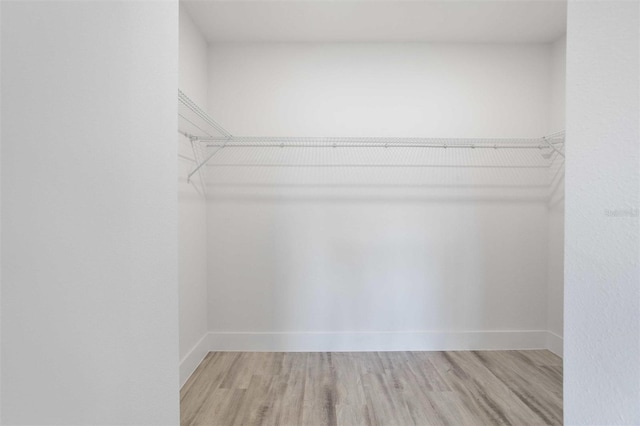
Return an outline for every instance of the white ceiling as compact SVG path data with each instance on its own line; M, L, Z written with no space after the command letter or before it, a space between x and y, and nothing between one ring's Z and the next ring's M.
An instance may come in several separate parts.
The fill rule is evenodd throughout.
M491 1L477 0L421 1L377 0L359 1L348 0L314 1L290 0L282 1L260 0L256 1L234 0L183 0L187 10L210 43L223 42L394 42L420 41L497 43L514 42L551 42L566 33L566 2L562 0L511 0Z

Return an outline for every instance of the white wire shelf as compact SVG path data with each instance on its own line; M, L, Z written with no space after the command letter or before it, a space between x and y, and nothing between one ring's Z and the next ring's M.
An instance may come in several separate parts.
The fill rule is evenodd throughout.
M199 139L212 138L219 135L225 138L230 138L231 134L212 118L201 108L179 89L178 93L179 109L178 114L181 120L180 125L180 130L185 136Z
M268 147L279 148L289 147L310 148L440 148L499 149L503 148L516 149L526 149L553 150L549 142L563 139L563 135L557 135L552 137L528 138L479 138L475 139L469 138L409 138L343 137L243 137L233 136L229 138L204 137L199 139L200 142L206 142L209 148L226 146L227 147L264 148Z
M423 187L440 186L502 188L519 186L529 192L533 189L540 193L548 190L563 172L564 158L564 131L534 138L409 138L379 137L296 137L234 136L183 93L179 92L180 133L189 138L194 150L195 163L188 179L198 173L206 188L287 187L313 186L318 187L361 187L365 186L394 187Z

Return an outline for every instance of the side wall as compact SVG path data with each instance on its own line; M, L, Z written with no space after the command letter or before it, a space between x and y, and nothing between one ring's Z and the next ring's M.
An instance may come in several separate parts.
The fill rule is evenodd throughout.
M550 112L548 133L552 133L565 130L566 100L566 45L567 43L566 36L564 36L552 43L551 48L551 74L550 89L551 87L549 114Z
M2 2L2 281L2 423L9 425L32 424L97 425L178 425L178 275L175 136L178 32L178 2L93 1Z
M565 423L572 425L640 425L640 276L640 144L640 3L624 1L569 1L567 44L567 151L566 184L565 297L565 335L564 405Z
M549 334L548 348L558 355L563 356L563 320L564 300L563 296L564 280L564 174L565 160L561 157L556 157L552 169L549 208L548 242L549 246L548 256L547 327ZM566 57L566 36L552 44L551 83L551 100L549 133L565 130Z
M207 331L207 229L206 204L202 183L198 176L187 184L187 175L195 166L194 154L188 138L178 134L178 166L179 246L180 310L180 380L182 385L207 352L200 343ZM205 109L207 104L208 68L208 47L205 40L191 19L183 4L180 5L179 44L180 89Z
M341 350L506 348L545 347L547 335L547 201L531 195L538 182L532 180L520 187L505 176L523 179L532 169L474 169L381 167L377 168L332 167L330 162L307 167L208 168L213 195L209 203L209 322L212 348L263 350ZM236 135L517 137L543 135L548 131L551 84L551 49L549 45L514 46L425 44L330 44L254 45L234 44L210 46L210 108L217 119ZM325 159L318 151L289 152L291 163L322 163ZM471 177L470 185L490 182L482 191L459 182L459 176ZM276 154L272 153L262 158L237 158L241 161L271 162ZM518 162L513 153L504 150L500 162ZM367 159L353 157L352 162L366 164Z

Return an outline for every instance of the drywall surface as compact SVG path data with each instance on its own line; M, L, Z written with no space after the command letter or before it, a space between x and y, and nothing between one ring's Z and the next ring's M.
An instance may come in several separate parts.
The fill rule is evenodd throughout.
M208 87L209 72L208 74L208 45L201 32L194 23L185 6L181 3L179 9L179 79L180 89L195 102L204 109L207 105Z
M443 202L420 200L380 200L352 201L324 199L248 200L211 202L209 215L209 258L211 274L209 306L210 330L215 331L248 332L353 332L545 330L546 208L543 203Z
M640 277L640 145L640 81L640 3L627 1L587 2L569 2L567 44L567 135L565 277L565 335L564 403L565 423L571 425L640 425Z
M550 86L551 90L550 97L550 106L549 110L550 116L548 133L552 133L565 130L566 86L566 35L551 44L551 73Z
M554 180L549 206L548 227L548 278L547 301L547 329L551 334L550 350L562 357L562 350L564 299L564 213L564 173L561 165L557 164L558 171Z
M547 303L548 321L547 328L550 333L549 348L557 354L562 355L563 316L564 258L564 158L556 156L551 170L550 187L548 238L549 245L548 258L548 280ZM565 129L566 59L566 35L552 44L550 113L549 134Z
M213 44L210 48L210 65L209 106L216 119L235 135L290 136L489 137L522 137L541 136L546 132L549 110L550 50L548 44L516 45L469 45L416 43L412 44Z
M2 261L1 257L2 247L2 198L1 194L2 182L2 137L0 137L0 309L2 305ZM0 311L0 424L2 424L2 405L1 401L2 389L2 349L2 316ZM0 98L0 135L2 135L2 105L1 95ZM0 4L0 22L2 22L2 7ZM2 68L0 64L0 83L2 76ZM0 30L0 45L1 43L2 34ZM1 82L0 87L1 89Z
M178 2L74 1L38 2L2 2L2 309L2 423L9 425L164 425L178 424L178 313L176 144L175 139L178 30Z
M180 319L180 379L182 384L205 354L198 352L197 344L207 332L207 238L206 231L207 221L203 182L197 174L189 184L186 177L196 166L194 155L189 139L182 135L178 135L178 168L179 242ZM179 53L180 81L181 90L205 109L206 103L208 79L207 70L208 55L206 42L181 3L180 9Z
M352 149L256 150L250 153L224 149L208 166L209 199L209 324L212 348L267 350L349 350L544 347L547 322L547 170L538 150L474 152L459 150L406 152L391 147L388 152ZM228 44L210 46L209 106L217 120L237 135L319 136L430 136L491 137L540 136L548 132L551 89L551 45L343 44ZM488 164L516 166L512 168L482 168ZM448 167L467 162L467 167Z

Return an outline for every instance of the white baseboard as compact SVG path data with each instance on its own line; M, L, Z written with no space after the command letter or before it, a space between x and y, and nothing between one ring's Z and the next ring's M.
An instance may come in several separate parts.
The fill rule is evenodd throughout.
M560 357L563 357L563 338L552 332L547 330L547 338L546 347L547 349Z
M236 351L295 352L330 351L334 352L355 351L402 351L406 350L421 351L464 350L502 350L525 349L543 349L547 347L547 331L539 330L528 330L524 331L483 331L461 332L431 332L427 331L403 332L210 332L206 339L208 351Z
M209 351L213 351L210 348L210 339L209 337L210 333L205 333L203 336L185 356L184 356L180 362L179 366L180 388L184 385L188 379L202 361Z
M548 349L562 357L562 338L549 331L541 330L521 330L515 331L430 332L426 331L404 332L210 332L204 335L180 363L180 385L181 388L208 352L227 351L278 352L334 352L395 351L517 350L536 349Z

